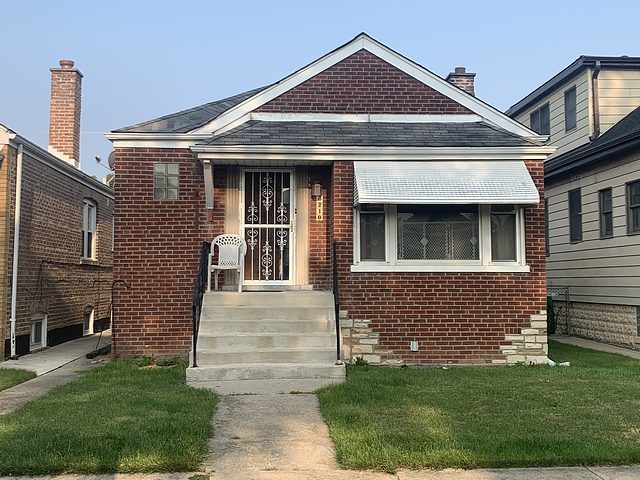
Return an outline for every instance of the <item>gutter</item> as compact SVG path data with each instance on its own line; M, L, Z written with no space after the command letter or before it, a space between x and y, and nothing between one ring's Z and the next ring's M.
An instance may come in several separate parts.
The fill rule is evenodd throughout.
M21 214L22 173L23 155L23 145L21 142L18 146L16 172L16 199L14 221L13 261L12 266L11 295L10 332L10 355L12 359L16 358L16 327L17 305L17 291L18 271L19 249L20 220Z
M545 170L544 177L546 181L565 174L569 174L579 168L587 167L602 160L631 151L640 147L640 132L634 132L634 133L599 146L594 148L589 148L576 152L569 152L559 157L554 158L545 164Z
M592 92L593 114L594 133L589 137L591 141L597 139L600 135L600 119L599 102L598 79L599 74L601 70L601 61L597 60L595 63L595 67L593 71L592 78Z

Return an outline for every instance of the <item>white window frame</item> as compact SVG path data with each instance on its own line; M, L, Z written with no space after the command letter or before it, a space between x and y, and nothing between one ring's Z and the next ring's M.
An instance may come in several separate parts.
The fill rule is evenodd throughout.
M369 261L360 259L360 207L354 208L353 215L354 220L353 225L354 250L352 272L505 272L524 273L530 271L530 267L526 264L525 243L524 207L516 205L516 261L491 261L491 205L479 205L479 260L397 260L397 205L385 205L385 241L386 261Z
M82 258L88 260L95 260L97 257L97 243L96 239L97 227L97 207L96 203L86 198L83 202L82 233L83 237L83 245ZM88 255L88 245L89 247L88 236L89 232L92 234L91 245L91 255ZM93 218L90 218L90 213L93 209Z
M47 344L47 315L39 314L35 315L31 318L30 341L30 350L31 352L45 348L46 348ZM41 336L41 340L38 344L34 342L34 327L37 322L42 324Z

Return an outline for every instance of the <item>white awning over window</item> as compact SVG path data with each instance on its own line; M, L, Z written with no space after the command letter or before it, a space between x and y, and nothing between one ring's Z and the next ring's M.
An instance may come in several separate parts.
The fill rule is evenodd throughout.
M458 161L386 162L364 161L366 162L354 162L354 204L380 203L385 204L535 204L539 202L539 194L523 161Z

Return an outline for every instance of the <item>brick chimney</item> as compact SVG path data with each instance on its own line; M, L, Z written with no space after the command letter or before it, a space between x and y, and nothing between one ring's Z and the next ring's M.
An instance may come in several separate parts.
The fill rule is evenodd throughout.
M60 68L51 68L51 94L50 107L49 152L63 159L75 167L80 169L80 137L82 73L74 67L74 62L70 60L59 60Z
M454 72L447 74L446 81L460 88L470 94L475 96L474 85L474 79L476 75L475 73L467 73L465 67L455 67Z

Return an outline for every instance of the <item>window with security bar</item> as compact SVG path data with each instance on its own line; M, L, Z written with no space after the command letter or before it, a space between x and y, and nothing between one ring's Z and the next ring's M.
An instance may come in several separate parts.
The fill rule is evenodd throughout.
M452 268L469 269L473 271L527 271L524 242L524 207L516 205L395 205L361 204L355 209L356 225L355 262L357 271L412 271L411 268L422 269Z
M477 206L442 206L420 205L402 205L397 207L397 252L398 260L479 260L479 219Z

